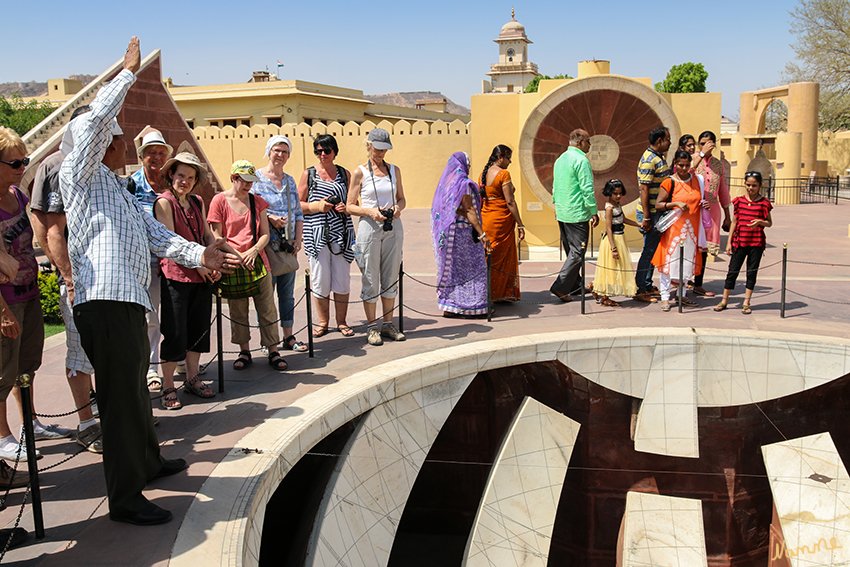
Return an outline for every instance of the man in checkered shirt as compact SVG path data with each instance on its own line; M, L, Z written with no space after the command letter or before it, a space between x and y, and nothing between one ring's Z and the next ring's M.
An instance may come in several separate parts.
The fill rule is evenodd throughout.
M125 55L123 69L111 82L101 88L91 105L92 110L69 123L75 146L60 168L60 183L69 233L68 244L75 284L74 317L84 349L94 368L103 433L104 465L111 519L141 525L159 524L171 520L172 514L147 500L141 493L148 481L178 472L187 466L184 459L165 460L160 455L145 379L149 353L145 314L151 307L148 291L150 252L192 268L202 266L216 270L235 267L240 259L220 250L222 240L206 248L177 236L144 212L137 202L125 189L126 182L113 172L125 165L126 144L116 119L128 91L134 82L141 61L138 38L133 37Z

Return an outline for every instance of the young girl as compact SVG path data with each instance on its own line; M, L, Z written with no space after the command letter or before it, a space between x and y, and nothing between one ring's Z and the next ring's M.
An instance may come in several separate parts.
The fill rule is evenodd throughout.
M624 234L624 224L639 227L638 223L624 216L620 202L626 191L622 182L617 179L610 179L603 188L603 193L608 199L605 206L605 212L607 231L600 244L598 266L592 288L600 304L607 306L621 306L618 302L611 300L609 295L633 297L637 292L629 249Z
M729 297L734 287L745 257L747 261L746 290L742 310L742 314L751 314L750 304L760 263L766 244L764 229L773 225L770 211L773 207L769 200L761 196L762 177L759 172L752 171L745 174L745 182L746 194L735 198L732 202L733 216L726 253L731 255L722 301L713 309L718 312L726 309Z

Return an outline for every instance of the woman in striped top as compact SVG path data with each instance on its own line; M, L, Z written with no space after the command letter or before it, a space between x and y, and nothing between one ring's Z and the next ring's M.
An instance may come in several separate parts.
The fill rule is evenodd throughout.
M769 200L761 195L762 177L759 172L752 171L745 174L745 182L746 194L735 198L732 202L733 210L733 218L726 250L731 257L725 283L722 301L715 307L715 311L723 311L727 306L729 297L734 287L745 258L747 262L746 290L742 310L743 315L752 313L750 305L761 258L766 245L764 228L772 226L771 210L773 207Z
M334 293L337 328L345 337L353 336L354 332L346 323L350 283L350 265L354 258L353 247L355 238L353 225L346 206L350 173L333 162L339 151L335 137L326 134L317 136L313 144L319 164L304 171L298 184L300 202L304 217L303 245L309 260L312 282L319 322L313 331L314 338L324 336L328 332L330 312L330 293Z

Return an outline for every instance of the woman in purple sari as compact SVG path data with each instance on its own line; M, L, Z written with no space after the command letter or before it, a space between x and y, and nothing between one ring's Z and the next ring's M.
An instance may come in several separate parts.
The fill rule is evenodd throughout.
M438 305L446 317L487 315L486 254L490 249L490 242L481 225L480 216L481 203L477 184L469 178L469 160L465 153L457 152L450 157L435 192L431 212L432 242L436 259L438 294Z

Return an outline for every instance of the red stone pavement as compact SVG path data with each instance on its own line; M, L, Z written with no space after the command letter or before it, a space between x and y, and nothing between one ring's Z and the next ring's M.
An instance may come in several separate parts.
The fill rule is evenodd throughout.
M598 306L589 296L584 316L578 301L563 305L547 293L560 262L522 262L522 303L498 306L494 321L446 319L439 316L432 287L435 281L427 209L408 210L404 213L406 273L413 277L404 278L404 328L408 341L368 347L362 325L353 339L333 333L315 341L315 359L303 354L288 354L289 372L275 373L258 353L251 369L237 374L230 366L235 354L225 354L225 393L208 400L181 395L184 406L180 411L164 411L155 400L154 411L161 421L157 429L165 457L184 457L190 465L186 472L152 482L145 494L156 503L173 511L176 519L162 526L140 527L112 522L106 517L105 484L99 457L86 451L40 475L46 536L7 553L2 563L26 566L166 565L178 530L194 495L215 466L246 433L284 406L325 385L380 363L447 346L539 332L585 329L609 329L662 326L757 330L841 337L847 337L850 320L850 241L848 235L850 204L779 206L774 210L774 227L768 230L769 247L765 254L750 317L738 310L744 283L740 283L727 312L712 312L717 299L699 299L700 307L663 314L658 306L625 300L620 308ZM38 411L55 415L74 408L63 374L64 334L48 339L43 363L34 387ZM39 441L44 457L38 465L45 468L77 453L79 447L71 440ZM779 313L782 243L789 245L787 313L783 320ZM14 526L26 489L12 490L0 519L2 526ZM705 287L716 292L722 291L726 260L709 265ZM363 309L354 303L347 321L354 327L364 322ZM41 420L73 428L78 423L74 415ZM20 525L33 532L32 508L26 504ZM352 268L352 298L359 297L359 269ZM307 324L303 301L296 309L296 328ZM297 281L296 299L304 294L303 268ZM14 431L20 421L15 410L10 410L9 419ZM205 378L218 379L214 365ZM225 339L225 351L236 350ZM306 341L306 331L300 331L299 338ZM251 344L258 347L256 331ZM587 267L592 280L593 265Z

